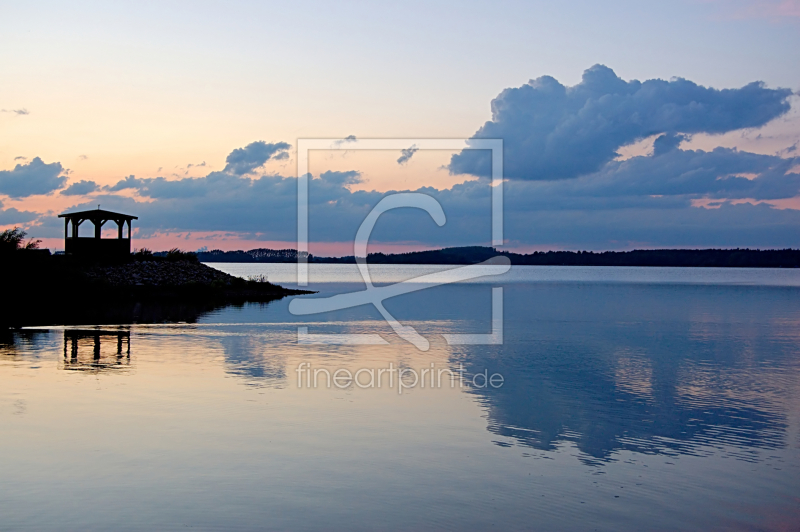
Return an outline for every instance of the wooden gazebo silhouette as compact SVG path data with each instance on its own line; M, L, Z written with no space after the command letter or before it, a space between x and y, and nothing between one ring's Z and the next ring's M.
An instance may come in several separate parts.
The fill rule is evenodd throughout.
M122 258L131 254L131 220L138 220L138 217L100 209L98 205L98 209L78 212L60 214L59 218L65 218L65 254L70 255L98 258ZM101 238L103 224L109 221L114 221L119 229L117 238ZM94 224L94 237L79 237L79 225L88 220ZM127 227L127 237L123 237L125 224Z

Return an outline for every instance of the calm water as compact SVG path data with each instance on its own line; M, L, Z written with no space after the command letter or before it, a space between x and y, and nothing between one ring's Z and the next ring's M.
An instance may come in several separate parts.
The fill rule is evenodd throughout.
M800 526L800 270L515 267L504 276L430 288L385 301L387 311L431 340L425 353L395 335L374 307L364 306L312 316L292 316L289 300L227 308L202 316L197 323L26 330L0 341L0 530L318 530L486 530L798 530ZM354 266L312 265L310 278L317 297L363 289ZM503 286L503 345L447 345L441 334L491 332L492 286ZM298 345L298 326L313 334L380 334L386 345ZM262 274L285 285L295 282L293 265L217 264L219 268L242 276ZM448 268L421 266L384 266L371 268L377 283L392 283ZM455 381L413 386L412 371L464 371ZM370 383L369 373L392 367L405 370L404 386ZM325 386L324 372L361 372L361 385ZM322 376L316 388L297 378L302 362ZM483 386L482 373L503 375L502 387Z

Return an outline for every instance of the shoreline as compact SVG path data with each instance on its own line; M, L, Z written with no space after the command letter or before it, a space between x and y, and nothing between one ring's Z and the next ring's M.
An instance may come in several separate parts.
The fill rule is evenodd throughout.
M248 280L233 276L196 261L153 258L132 258L128 261L112 263L87 262L64 256L18 251L0 256L4 301L0 308L0 329L62 325L84 325L88 323L122 324L135 323L194 322L201 315L226 306L248 303L267 303L293 295L311 294L311 291L285 288L262 279Z
M371 253L366 257L367 264L418 265L468 265L477 264L497 256L506 256L512 265L545 266L615 266L670 267L771 268L800 268L800 250L790 249L658 249L622 251L539 251L528 254L516 253L485 246L467 246L393 254ZM226 251L216 250L194 254L202 263L296 263L298 256L295 250L254 249L247 251ZM356 264L355 256L331 257L321 257L309 255L307 259L309 264Z

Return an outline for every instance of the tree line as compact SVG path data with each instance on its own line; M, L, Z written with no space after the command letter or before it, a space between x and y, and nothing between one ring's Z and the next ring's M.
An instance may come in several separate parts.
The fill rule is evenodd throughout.
M800 268L800 250L789 249L775 250L746 249L665 249L597 252L589 251L541 251L525 254L502 251L492 247L471 246L393 254L370 253L366 261L371 264L444 264L461 265L476 264L497 256L507 256L513 265L561 266L630 266L671 267L736 267L759 268ZM196 253L201 262L243 262L284 263L297 261L297 251L289 249L275 250L261 248L248 251L225 251L217 250ZM307 256L310 263L355 263L355 256L331 257Z

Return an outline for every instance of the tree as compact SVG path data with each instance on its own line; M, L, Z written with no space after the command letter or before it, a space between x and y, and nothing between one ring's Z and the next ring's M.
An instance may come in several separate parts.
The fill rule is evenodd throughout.
M5 230L0 233L0 251L15 251L19 249L24 249L29 250L34 249L38 249L41 240L30 239L27 243L23 244L23 242L27 234L24 230L14 227L13 229Z

